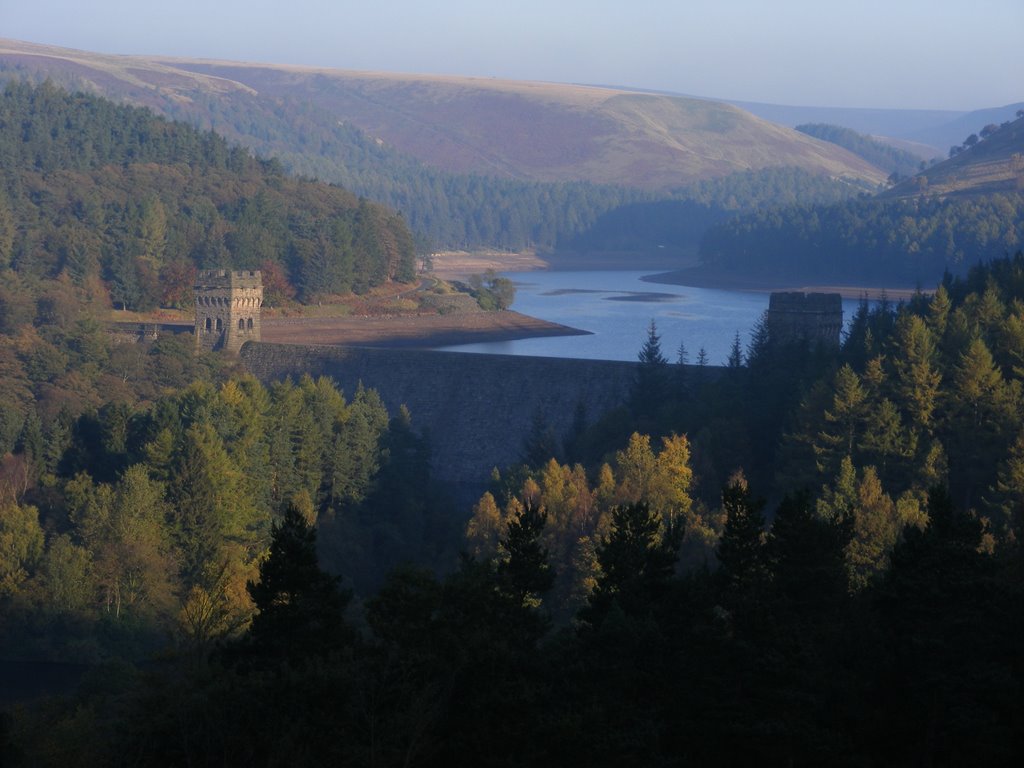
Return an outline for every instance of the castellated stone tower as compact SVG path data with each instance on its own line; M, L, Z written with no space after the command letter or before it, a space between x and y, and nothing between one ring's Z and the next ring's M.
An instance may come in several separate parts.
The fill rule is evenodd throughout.
M198 273L194 288L196 310L195 323L195 336L197 348L226 351L237 354L243 344L247 341L259 341L261 337L260 312L263 296L261 272L255 271L204 270Z
M773 292L770 297L767 319L769 338L784 343L803 341L818 342L834 347L839 347L843 320L842 299L839 293Z

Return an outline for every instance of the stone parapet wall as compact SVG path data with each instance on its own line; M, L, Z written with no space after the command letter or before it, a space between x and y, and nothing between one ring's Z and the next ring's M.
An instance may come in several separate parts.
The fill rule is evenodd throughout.
M129 322L111 322L109 326L112 341L116 344L127 343L143 343L152 342L162 335L190 334L194 332L193 326L181 323L151 323Z

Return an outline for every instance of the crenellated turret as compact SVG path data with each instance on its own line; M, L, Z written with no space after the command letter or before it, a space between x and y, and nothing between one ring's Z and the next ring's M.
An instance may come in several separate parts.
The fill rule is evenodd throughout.
M195 338L197 348L228 351L236 354L245 342L261 340L260 312L263 298L262 280L260 271L203 270L198 273L194 287L196 313L195 324Z
M817 342L838 348L843 323L842 296L836 293L773 292L770 297L767 321L769 338L782 343L801 341Z

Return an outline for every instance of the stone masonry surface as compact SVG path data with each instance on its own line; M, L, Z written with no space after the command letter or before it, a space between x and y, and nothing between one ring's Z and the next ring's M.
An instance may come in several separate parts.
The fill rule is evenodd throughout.
M237 353L246 341L260 341L261 335L260 310L263 298L261 273L257 271L204 270L199 272L194 286L196 315L194 332L197 348L202 348Z
M842 296L838 293L773 292L770 296L767 318L769 337L785 343L803 340L822 343L835 347L839 346L843 321Z
M469 489L482 488L494 467L503 468L520 460L536 414L562 438L570 431L578 403L583 403L588 421L594 421L606 411L627 401L638 364L627 362L475 354L418 350L393 350L347 347L306 346L248 343L241 350L242 363L258 378L267 383L291 376L295 381L304 374L330 376L350 400L360 383L379 392L391 415L404 403L411 412L414 427L430 439L434 474L439 480Z

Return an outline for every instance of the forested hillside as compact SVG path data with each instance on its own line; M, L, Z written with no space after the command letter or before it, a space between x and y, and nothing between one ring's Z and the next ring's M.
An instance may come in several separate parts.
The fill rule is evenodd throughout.
M850 200L875 190L848 179L836 179L790 167L736 173L723 178L704 181L674 191L670 199L624 204L603 214L580 234L561 243L566 248L590 251L625 251L663 248L696 249L709 228L747 211L772 210L798 204L828 204Z
M426 445L412 433L407 413L391 420L374 391L359 390L348 401L327 379L284 382L267 389L248 376L235 376L217 385L200 382L162 394L147 406L117 399L73 419L66 411L45 421L30 407L18 436L16 454L6 454L0 470L0 656L89 662L115 655L134 657L159 649L169 635L185 646L203 647L247 622L252 608L244 586L265 553L271 524L292 504L311 522L319 521L323 563L369 591L389 569L406 560L434 563L452 542L452 520L430 488Z
M878 167L890 172L890 178L901 178L913 175L919 170L922 161L917 155L888 145L861 134L851 129L835 125L816 123L809 123L796 126L796 130L843 147Z
M807 209L767 210L720 226L745 248L712 253L723 268L834 275L866 263L887 280L915 260L924 273L954 266L932 295L862 306L839 347L774 336L766 319L745 351L737 337L725 368L710 371L704 351L649 327L627 404L607 414L579 413L569 434L555 435L538 417L519 464L492 473L488 492L462 517L429 474L430 444L403 409L389 415L372 389L343 393L327 378L262 384L182 337L115 346L102 323L110 307L187 301L191 270L201 266L263 266L270 290L298 289L306 299L412 273L411 236L400 217L337 188L295 178L214 136L90 96L12 83L0 99L0 639L0 764L13 766L120 765L828 765L1020 765L1024 716L1024 254L1002 255L1021 234L1022 194L871 200ZM778 170L691 189L694 207L715 215L740 207L732 198L785 199L807 180ZM69 693L32 700L21 689L46 688L42 668L59 671ZM637 209L667 228L676 212Z
M573 182L547 183L515 180L480 174L454 174L433 168L373 139L351 123L334 120L322 109L286 96L270 110L265 101L243 92L204 97L187 103L168 102L166 112L186 121L195 121L256 150L262 156L278 158L285 169L298 175L326 180L402 212L422 248L441 247L467 249L494 247L505 249L648 250L667 241L693 248L710 225L739 211L798 203L822 203L846 200L877 188L853 177L838 178L793 167L744 171L657 193L624 186ZM254 124L261 128L253 135Z
M314 104L286 96L270 102L243 91L228 94L202 95L183 103L172 100L156 105L172 117L208 128L265 157L275 157L288 172L337 184L365 198L400 211L423 247L471 249L485 247L517 250L532 247L550 250L582 230L607 210L653 197L650 193L624 186L573 181L541 183L479 173L467 174L452 173L431 166L373 138L350 122L339 120Z
M764 325L746 354L738 347L721 375L668 363L651 326L630 405L561 440L539 428L524 452L525 464L498 475L466 527L465 554L442 573L405 564L362 600L322 568L346 572L367 552L428 556L429 506L434 494L418 472L418 448L399 419L388 430L371 394L346 403L323 380L263 389L249 378L189 388L116 429L109 413L75 434L56 469L57 519L15 499L0 518L6 638L61 652L138 651L168 627L176 643L160 665L141 670L122 663L94 668L76 695L17 711L0 739L0 756L38 766L111 761L130 753L136 764L346 763L355 765L564 764L834 764L838 754L853 764L1015 765L1020 759L1022 600L1020 529L1024 336L1024 256L1017 254L947 280L934 296L862 309L840 350L774 339ZM254 534L271 521L239 500L287 500L292 500L266 533L266 558L254 558ZM93 453L78 448L88 434L128 436ZM407 501L365 506L401 478ZM376 433L387 451L358 451ZM233 568L201 568L227 553Z
M1024 117L1014 122L988 127L982 140L973 134L952 158L926 169L874 199L859 199L826 206L795 206L744 213L707 230L700 245L701 260L712 269L739 270L753 276L777 275L785 279L928 285L938 281L946 270L961 276L972 265L994 253L1013 253L1024 241L1024 195L1020 192L1024 176Z
M939 198L923 197L899 200L858 200L831 206L794 207L744 214L707 230L700 244L701 261L715 269L740 270L745 275L764 278L774 275L784 280L850 281L854 284L928 285L940 279L945 270L959 275L987 254L1009 252L1019 247L1024 237L1024 195L1012 193L974 198Z
M253 605L244 587L267 550L271 526L289 504L320 525L324 561L366 590L380 581L387 569L407 559L430 563L452 546L453 521L430 480L425 442L413 433L408 413L389 414L371 389L342 394L329 379L281 382L268 389L237 369L237 361L194 349L192 336L163 334L153 343L116 343L108 329L110 304L133 309L180 303L189 306L194 270L205 267L263 267L268 295L298 289L305 300L413 275L412 237L399 216L338 188L287 177L276 163L259 160L215 135L94 97L70 94L50 85L9 84L0 96L0 392L0 657L65 661L143 657L172 643L201 648L248 622Z
M886 174L850 154L712 102L664 98L569 86L430 79L404 84L399 76L381 76L379 82L349 73L310 71L285 67L226 67L218 64L115 57L7 41L0 45L0 75L41 82L48 78L69 89L104 94L113 99L152 108L160 114L214 131L264 157L276 157L287 171L333 183L401 212L423 248L551 249L599 242L587 233L600 217L622 207L668 199L692 199L689 190L699 179L746 178L794 171L813 181L806 190L796 189L800 202L822 202L815 188L830 179L848 189L873 188ZM738 194L728 209L749 209L756 203ZM446 154L470 153L464 164L445 164ZM694 221L702 230L715 220ZM658 238L651 238L641 247L654 247Z
M196 380L220 377L230 364L211 355L194 354L190 337L162 336L154 345L114 344L107 328L110 307L146 310L159 305L189 307L196 268L263 268L267 300L274 301L299 290L302 298L365 287L387 279L408 279L414 271L411 236L399 216L340 189L287 177L275 163L258 160L216 136L95 97L69 94L51 86L8 85L0 95L0 382L0 456L24 444L26 426L36 422L46 434L62 434L49 456L55 463L74 422L82 414L117 402L133 408Z
M326 294L361 290L391 279L410 280L414 272L414 248L410 232L401 218L340 188L288 177L276 162L260 160L214 134L158 118L146 110L120 106L92 96L71 95L55 87L9 83L0 96L0 154L3 176L0 206L0 266L10 266L19 280L53 279L63 274L77 286L104 281L117 308L144 309L187 301L195 268L265 268L308 300Z

